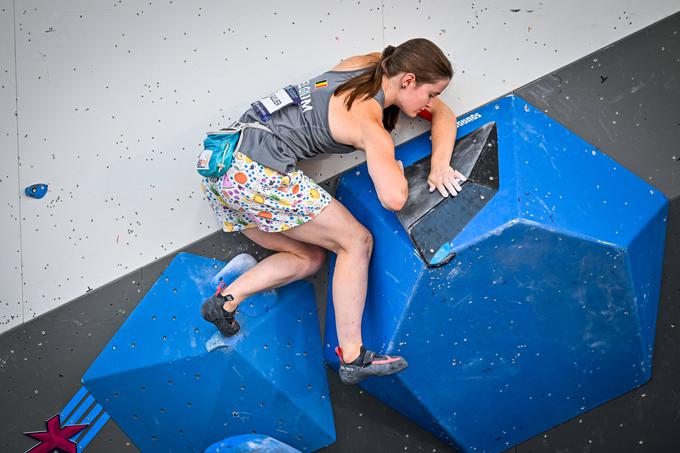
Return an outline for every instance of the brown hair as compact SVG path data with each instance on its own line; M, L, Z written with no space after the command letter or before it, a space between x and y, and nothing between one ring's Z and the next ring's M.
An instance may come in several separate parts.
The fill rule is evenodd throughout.
M365 69L365 71L337 87L334 94L338 95L346 91L351 91L345 102L348 111L355 100L359 99L363 100L375 97L381 87L383 74L390 78L401 73L413 73L416 78L416 84L435 83L441 80L453 78L453 71L451 63L438 46L426 39L416 38L407 41L396 47L388 46L384 49L379 60ZM392 105L383 110L383 124L386 130L392 131L396 124L399 113L399 107Z

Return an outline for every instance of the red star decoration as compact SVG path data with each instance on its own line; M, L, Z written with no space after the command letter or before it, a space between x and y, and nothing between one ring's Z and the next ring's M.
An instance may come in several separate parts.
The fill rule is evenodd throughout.
M77 444L69 439L90 425L87 424L81 425L72 425L61 428L60 413L46 421L46 431L38 432L28 432L23 434L41 441L25 453L51 453L56 450L65 453L77 453Z

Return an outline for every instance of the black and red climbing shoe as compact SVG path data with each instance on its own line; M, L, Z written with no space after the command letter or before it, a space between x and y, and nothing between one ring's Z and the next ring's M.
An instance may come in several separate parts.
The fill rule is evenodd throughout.
M230 293L224 296L220 293L224 287L221 283L214 295L209 298L202 304L201 311L201 315L205 320L214 324L223 335L227 337L235 335L240 329L240 325L235 319L236 309L230 312L223 308L225 302L235 300Z
M380 355L368 350L361 346L360 353L356 359L349 363L344 362L341 347L336 347L335 351L340 360L339 374L342 382L346 384L356 384L366 378L372 376L383 376L393 374L405 369L408 365L404 357L396 356Z

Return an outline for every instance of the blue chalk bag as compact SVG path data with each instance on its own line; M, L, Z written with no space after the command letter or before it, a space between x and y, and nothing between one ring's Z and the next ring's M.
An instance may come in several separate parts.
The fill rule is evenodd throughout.
M236 122L228 127L216 132L207 132L203 144L203 149L198 158L196 165L197 172L202 176L209 177L219 177L223 176L231 165L233 154L240 148L243 130L247 128L255 128L272 132L269 128L258 123L246 123Z

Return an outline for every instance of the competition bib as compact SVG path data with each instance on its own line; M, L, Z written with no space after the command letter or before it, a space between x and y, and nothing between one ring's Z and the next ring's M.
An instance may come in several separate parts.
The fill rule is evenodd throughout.
M277 91L271 95L261 99L251 104L252 107L263 122L268 121L275 112L289 105L294 104L298 105L302 102L297 91L293 86L290 85Z

